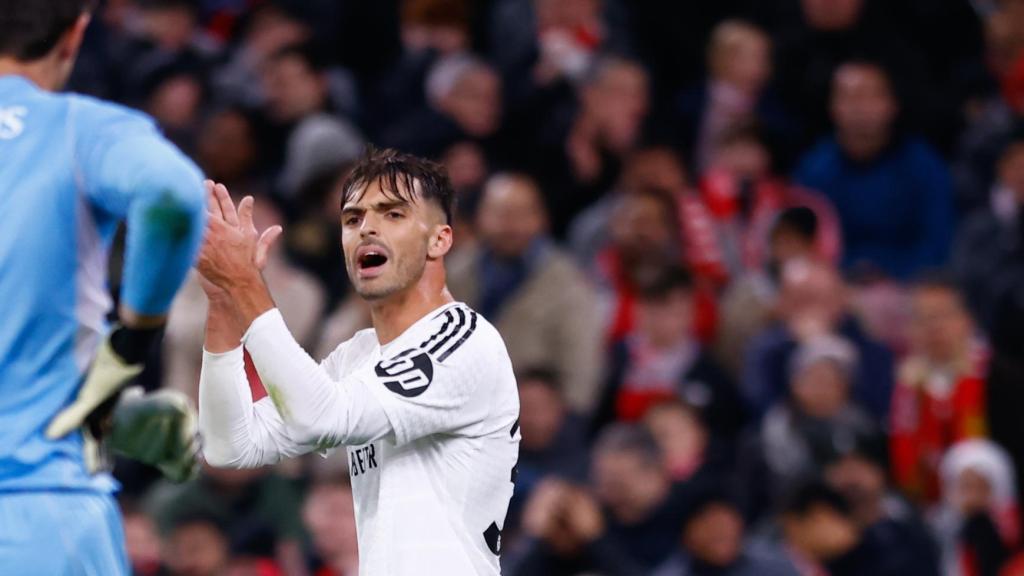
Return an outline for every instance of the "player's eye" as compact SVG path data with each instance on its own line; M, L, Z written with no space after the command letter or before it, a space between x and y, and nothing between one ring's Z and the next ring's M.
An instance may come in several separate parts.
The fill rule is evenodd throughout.
M360 218L358 215L352 215L345 218L343 222L345 226L354 226L359 224Z
M392 210L387 213L387 217L390 219L399 219L405 216L402 212L396 210Z

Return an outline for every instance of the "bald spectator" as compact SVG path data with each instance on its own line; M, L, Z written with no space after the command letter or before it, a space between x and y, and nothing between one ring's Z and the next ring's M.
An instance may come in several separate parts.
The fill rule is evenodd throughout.
M823 334L833 333L843 337L853 345L858 357L857 368L851 376L851 396L880 422L886 418L893 385L893 360L890 351L868 335L850 311L846 287L836 270L827 264L804 260L794 260L786 264L781 273L778 319L755 337L747 350L741 389L755 414L762 415L786 396L789 365L801 342Z
M563 387L563 393L569 405L582 413L588 413L595 406L601 368L601 337L600 320L594 293L581 271L547 236L547 216L540 190L529 177L519 174L498 174L486 184L477 217L479 243L453 256L449 264L449 286L454 296L470 305L494 322L507 344L514 368L521 369L536 366L546 366L554 370Z
M838 68L832 82L831 115L836 131L804 156L796 173L797 182L822 193L832 201L839 215L844 237L843 267L849 270L860 267L900 280L905 280L926 269L943 265L948 254L953 225L953 202L950 176L942 160L930 146L917 136L898 133L895 125L900 109L888 73L877 64L854 60Z

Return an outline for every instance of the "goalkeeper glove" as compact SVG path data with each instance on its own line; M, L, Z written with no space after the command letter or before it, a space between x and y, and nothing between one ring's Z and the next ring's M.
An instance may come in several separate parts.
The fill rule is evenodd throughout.
M133 387L124 392L114 409L111 426L107 439L107 446L116 453L158 468L172 482L181 482L194 478L198 471L198 428L196 412L190 399L179 391L165 389L143 395L141 388Z
M46 430L46 436L51 439L61 438L81 427L84 436L86 466L93 473L106 465L104 440L109 434L116 440L109 447L125 456L156 466L173 480L183 480L195 473L195 412L183 396L172 393L157 393L150 395L132 394L122 400L121 393L125 386L143 370L145 357L162 335L162 329L136 329L117 326L101 345L75 400L52 420ZM187 443L180 439L185 434L192 435ZM131 433L140 434L135 438L124 436ZM150 418L153 422L145 422L143 418Z

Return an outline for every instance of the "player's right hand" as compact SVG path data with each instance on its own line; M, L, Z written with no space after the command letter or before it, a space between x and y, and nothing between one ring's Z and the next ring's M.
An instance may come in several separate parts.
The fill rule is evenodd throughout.
M164 389L144 394L140 388L134 387L124 392L114 409L108 440L108 447L118 454L158 468L171 482L183 482L196 476L199 467L197 455L199 450L197 414L192 401L184 394L175 390Z

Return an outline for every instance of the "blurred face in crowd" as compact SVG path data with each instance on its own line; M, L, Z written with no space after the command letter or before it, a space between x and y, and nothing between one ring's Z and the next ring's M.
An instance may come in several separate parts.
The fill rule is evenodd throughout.
M348 486L338 483L318 484L309 495L302 509L303 519L311 534L314 546L319 556L329 563L333 560L354 557L357 553L357 539L353 500L351 490Z
M552 27L573 28L592 24L599 20L602 6L602 2L598 0L534 0L534 6L537 17L537 30L543 30Z
M791 394L796 405L802 413L813 418L826 419L836 416L848 403L849 386L845 372L832 360L820 360L812 363L794 375L791 385Z
M469 135L475 137L488 137L500 128L502 102L500 80L497 74L487 66L473 66L462 73L449 92L440 100L439 105L442 111L449 116Z
M527 450L542 450L549 446L561 429L565 414L563 402L558 393L550 384L534 379L523 379L519 383L521 447Z
M1001 184L1013 191L1018 204L1024 204L1024 142L1018 141L1009 146L1000 159L998 167L999 180Z
M244 40L246 49L259 58L268 56L287 46L301 43L309 37L310 31L304 24L284 12L273 4L267 3L252 11L250 24Z
M402 292L415 286L423 276L428 261L442 258L450 246L451 232L443 211L436 203L423 199L418 190L413 195L415 202L403 202L383 190L380 181L374 181L361 190L354 191L342 209L342 246L349 278L356 292L366 300L377 300Z
M795 230L784 228L779 228L772 233L769 243L769 260L777 266L782 266L787 262L795 260L813 258L815 251L814 238L809 238Z
M826 470L826 480L832 488L842 494L852 507L854 516L865 526L874 522L877 514L881 513L879 506L886 490L886 480L885 471L873 461L859 454L849 454L832 463Z
M973 325L958 293L951 288L943 287L920 287L914 291L912 309L912 338L917 352L923 354L931 361L942 364L948 364L964 358L968 351L973 331Z
M751 25L735 21L729 21L718 26L713 33L709 57L711 73L714 80L728 84L751 96L759 94L771 76L771 42L767 35L759 29Z
M683 546L691 556L711 566L725 568L731 566L739 556L743 548L744 527L742 518L735 508L724 503L713 503L702 510L685 524L683 536Z
M478 211L477 223L479 236L488 248L496 255L503 258L517 258L524 255L534 240L545 231L547 224L543 201L535 183L524 175L504 175L500 174L491 178L485 187L483 196Z
M154 522L146 515L138 513L129 513L124 516L125 545L130 564L138 573L148 573L159 567L161 560L161 543Z
M296 55L284 55L268 61L263 72L263 87L266 98L266 105L270 114L276 121L285 123L297 121L308 115L321 110L325 105L327 94L326 80L302 58Z
M605 145L611 150L617 152L624 152L633 146L639 138L643 121L649 109L649 90L647 74L639 65L623 60L615 60L604 65L594 80L582 89L582 98L584 113L595 123Z
M483 184L488 174L488 169L486 160L480 146L472 142L466 141L455 144L445 151L442 162L447 171L453 187L457 191L463 191L476 189Z
M639 301L638 312L638 325L642 334L647 338L648 342L657 347L669 347L689 339L691 335L692 317L692 296L689 290L681 289L676 289L667 294L654 297L645 297Z
M831 104L831 112L838 139L845 152L856 159L868 160L879 152L888 141L898 108L889 80L885 72L877 66L863 63L851 63L839 67L833 77Z
M597 496L617 520L624 524L631 524L641 521L667 497L670 483L660 462L646 458L643 454L633 451L608 451L595 455L593 474Z
M162 7L149 7L142 12L142 26L146 37L165 50L171 52L176 52L186 47L191 39L196 27L196 15L192 8L183 5Z
M805 21L810 28L822 31L836 31L848 29L857 23L863 8L864 0L800 0Z
M682 165L673 150L669 148L655 147L657 148L645 148L637 151L630 155L623 168L622 188L629 190L644 188L652 188L673 191L681 191L687 188L687 177Z
M852 520L838 510L829 505L822 503L812 506L804 515L788 514L783 517L783 529L787 544L813 559L819 561L829 561L851 550L858 541L857 529Z
M830 331L839 324L846 308L845 286L834 267L821 263L805 260L794 260L787 263L782 269L782 286L779 305L781 315L794 335L802 337Z
M200 108L202 101L203 91L198 78L185 74L181 74L169 78L158 85L150 95L147 105L147 110L163 128L172 130L189 128L198 121Z
M654 194L634 190L623 196L610 224L610 235L612 243L621 254L624 263L631 265L651 262L659 265L665 262L677 242L674 221L675 215L670 204L665 200Z
M226 537L216 526L207 522L190 522L175 529L166 545L164 562L173 576L218 576L226 569L229 559L229 552Z
M219 182L236 182L246 176L252 168L256 158L255 137L253 128L246 116L236 111L226 110L216 114L209 119L204 129L200 131L197 154L199 162L209 178Z
M976 513L988 511L991 507L992 499L992 487L985 475L973 469L968 468L959 475L955 488L956 492L954 501L959 512L966 516Z
M729 141L720 143L716 148L710 164L716 169L724 171L738 180L757 181L770 173L772 158L770 153L763 143L754 138L737 138Z
M644 417L644 423L655 439L662 455L665 469L671 474L692 470L694 466L700 462L703 457L707 441L707 433L693 409L681 404L665 403L651 408Z

